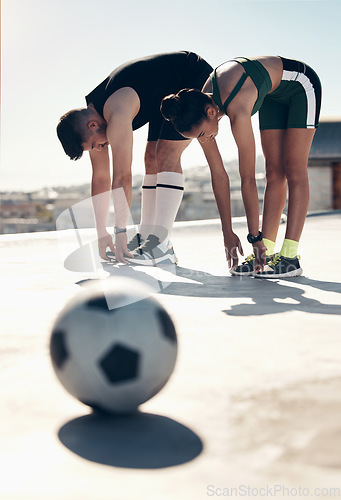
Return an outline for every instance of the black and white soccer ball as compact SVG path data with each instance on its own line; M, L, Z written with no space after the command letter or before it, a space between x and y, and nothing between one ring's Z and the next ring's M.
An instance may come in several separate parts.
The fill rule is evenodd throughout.
M177 354L177 336L172 319L158 300L151 296L151 291L136 280L125 278L110 278L89 286L70 301L62 311L54 324L50 341L50 352L53 366L58 378L66 390L82 402L94 408L115 413L130 412L159 392L166 383L174 370Z

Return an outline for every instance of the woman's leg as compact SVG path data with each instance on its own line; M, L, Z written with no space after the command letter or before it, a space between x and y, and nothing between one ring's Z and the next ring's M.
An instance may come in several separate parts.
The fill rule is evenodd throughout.
M285 140L284 163L285 174L287 178L289 195L288 206L288 213L286 233L285 238L291 240L298 242L301 236L308 208L309 200L309 188L307 168L309 152L314 135L316 129L301 129L291 128L287 130Z
M266 164L266 176L267 182L264 195L262 228L264 244L267 248L267 262L271 259L274 253L275 243L281 216L286 200L286 179L284 171L283 156L284 144L286 129L279 129L267 130L261 130L261 142ZM235 269L230 270L231 274L241 276L253 275L255 260L252 253L245 261Z
M284 171L287 179L289 192L287 225L285 237L280 253L271 264L271 269L259 273L256 277L265 278L295 277L301 275L302 271L297 254L298 243L302 232L308 208L309 198L309 187L307 171L308 157L315 130L313 129L303 129L288 128L285 135L284 162Z
M261 139L262 147L265 159L266 175L266 185L263 204L263 213L262 230L264 238L275 243L282 213L286 199L286 177L284 167L284 149L287 130L283 129L277 129L275 130L261 130Z

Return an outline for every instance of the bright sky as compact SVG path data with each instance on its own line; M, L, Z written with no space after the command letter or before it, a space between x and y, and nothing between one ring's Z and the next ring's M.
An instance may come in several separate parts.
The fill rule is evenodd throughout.
M90 182L91 174L90 161L87 154L79 161L73 162L65 155L56 135L55 129L60 116L69 109L85 106L84 96L102 81L115 67L129 60L160 52L186 50L197 52L213 66L236 56L279 55L302 60L312 66L319 75L323 85L322 117L341 116L340 84L341 80L341 2L322 0L265 0L211 0L207 1L187 0L2 0L1 164L0 169L0 190L33 190L45 186L71 185ZM223 157L227 160L237 157L227 119L221 121L218 143ZM147 131L145 127L134 133L134 150L133 173L143 173L143 156ZM193 142L183 156L183 167L206 164L200 147ZM258 133L257 142L260 153Z

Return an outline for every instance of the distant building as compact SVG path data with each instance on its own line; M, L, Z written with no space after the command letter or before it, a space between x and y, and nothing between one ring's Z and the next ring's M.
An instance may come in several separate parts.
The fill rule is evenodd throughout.
M77 210L77 221L80 227L94 227L95 223L90 194L90 183L79 186L46 188L31 193L15 192L0 193L0 233L17 233L55 230L56 226L55 220L63 213L68 214L68 209L72 207ZM341 209L341 119L322 120L313 140L308 163L310 191L309 211L332 209ZM219 215L212 188L210 171L207 165L201 165L184 171L185 179L185 189L183 199L176 220L181 221L219 218ZM245 215L241 192L239 171L237 159L224 165L230 178L231 200L231 212L233 218ZM140 220L141 198L141 187L143 180L143 176L133 176L131 215L134 224L139 224ZM256 178L258 190L260 213L262 209L264 191L266 182L264 160L263 156L258 156L256 160ZM113 220L113 207L111 206L108 219Z
M33 199L30 193L2 193L0 201L0 234L13 234L18 233L54 230L55 226L52 213L46 199Z
M310 197L309 210L334 209L341 209L341 118L321 120L320 125L316 131L310 152L308 165L309 169Z
M35 217L37 212L37 204L30 202L23 203L25 202L6 202L8 203L1 202L0 213L2 218L26 218L26 219Z
M37 218L4 218L0 217L0 234L11 234L26 233L47 231L51 231L55 230L55 222L46 222L42 221Z

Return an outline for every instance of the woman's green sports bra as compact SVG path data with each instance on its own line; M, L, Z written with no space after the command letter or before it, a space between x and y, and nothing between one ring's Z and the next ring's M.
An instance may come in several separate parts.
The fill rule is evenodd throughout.
M248 76L250 76L258 91L258 96L252 111L251 115L254 115L260 108L266 95L268 94L272 87L272 83L268 72L262 64L257 60L253 58L249 58L239 57L239 58L232 59L242 65L245 71L224 103L222 103L219 89L217 84L216 69L210 75L212 83L213 93L213 99L220 109L226 114L227 112L227 108L230 103L237 94L241 88Z

